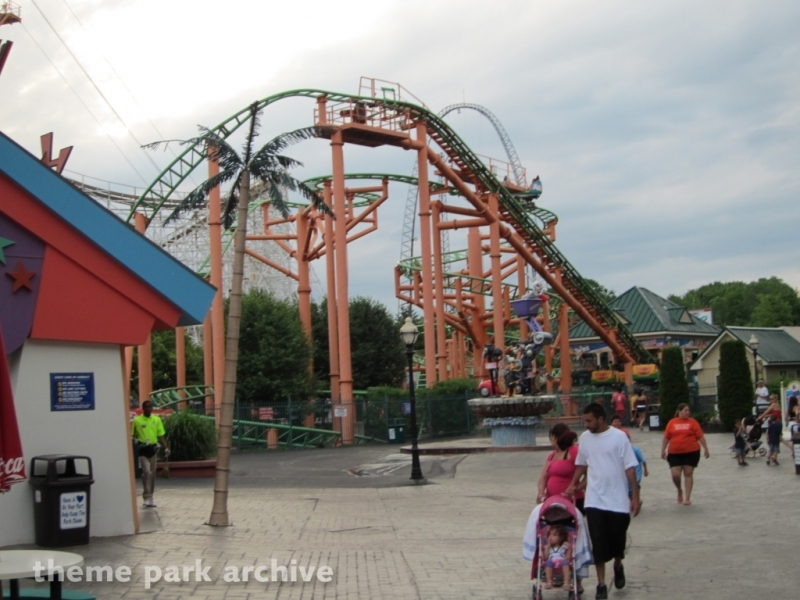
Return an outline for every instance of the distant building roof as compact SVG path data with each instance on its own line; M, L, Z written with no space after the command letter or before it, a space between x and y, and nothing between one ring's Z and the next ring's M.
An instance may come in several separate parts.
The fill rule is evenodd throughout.
M783 363L800 363L800 342L784 329L780 328L763 328L730 326L725 329L748 346L751 335L755 334L759 342L758 355L766 364Z
M622 321L633 334L662 333L673 333L687 335L714 336L720 334L720 328L709 324L690 313L687 309L659 296L646 288L635 286L625 292L609 303L610 308L616 311ZM581 321L570 329L570 340L598 337L585 322Z

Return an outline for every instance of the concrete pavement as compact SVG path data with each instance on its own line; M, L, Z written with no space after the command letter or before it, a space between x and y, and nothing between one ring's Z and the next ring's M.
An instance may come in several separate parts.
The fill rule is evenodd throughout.
M386 446L256 454L234 457L230 510L235 526L221 530L203 525L210 511L212 481L158 480L156 496L161 529L143 535L93 540L88 547L77 548L91 565L128 565L134 570L131 583L70 584L66 587L95 590L100 598L306 599L349 598L391 599L530 598L530 564L521 559L521 538L534 501L536 481L546 454L539 452L473 454L463 457L425 457L450 461L436 468L433 462L424 463L432 477L428 486L405 486L411 465L399 466L397 457L381 462L397 448ZM610 589L610 598L695 598L724 599L772 595L800 597L800 583L790 574L796 571L796 540L800 539L800 520L797 516L800 482L786 453L780 467L767 467L763 459L753 460L750 467L738 467L728 454L731 434L708 435L712 456L698 467L692 507L678 506L665 461L659 460L660 433L630 432L647 457L651 475L643 481L644 509L629 529L628 586L622 591ZM145 591L143 566L188 565L201 558L213 579L227 567L269 565L273 557L280 565L333 568L332 582L269 582L155 583ZM371 475L359 478L347 469L371 464ZM588 599L594 599L594 575L585 584ZM566 591L548 593L548 597L566 597Z

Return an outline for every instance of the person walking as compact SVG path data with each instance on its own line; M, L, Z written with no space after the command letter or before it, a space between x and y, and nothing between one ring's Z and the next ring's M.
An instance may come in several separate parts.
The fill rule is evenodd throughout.
M604 407L598 403L590 403L583 411L584 424L588 430L581 435L576 462L576 472L564 495L573 496L582 477L587 476L585 508L598 582L596 593L596 600L608 599L605 564L613 559L614 584L617 589L622 589L626 583L623 563L628 529L632 515L637 516L640 508L639 495L635 469L638 463L628 437L621 431L609 426ZM629 485L633 495L628 496Z
M159 447L163 448L166 458L171 454L166 441L163 423L160 417L152 414L152 401L147 400L142 403L142 414L133 419L131 427L132 436L139 444L139 460L142 471L143 497L143 503L145 507L156 507L153 497L155 484L155 478L157 467L157 459Z
M691 412L687 403L680 403L677 408L674 418L669 421L665 430L662 445L661 459L667 460L670 468L673 482L678 491L677 502L687 506L691 504L691 495L693 488L693 473L699 462L701 445L704 450L705 459L709 459L709 453L703 431L699 423L694 419L690 417ZM683 477L683 488L681 477Z
M623 420L626 418L626 400L625 395L622 391L622 389L618 387L615 391L611 398L615 413Z
M769 398L770 403L766 409L760 416L758 420L762 422L768 421L767 428L767 436L768 450L767 465L773 464L778 466L778 455L780 452L780 444L783 443L788 446L794 454L793 447L790 443L783 439L782 432L782 412L777 394L771 394Z
M755 391L756 416L760 416L767 408L770 404L769 398L770 394L768 389L765 384L764 380L759 379L757 383Z

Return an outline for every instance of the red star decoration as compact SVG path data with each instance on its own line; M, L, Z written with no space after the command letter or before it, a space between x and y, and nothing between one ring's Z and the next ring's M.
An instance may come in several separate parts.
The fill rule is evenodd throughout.
M33 292L33 288L30 281L36 274L35 272L26 270L22 262L18 262L14 271L6 272L6 275L14 279L12 293L16 293L20 289L24 287Z

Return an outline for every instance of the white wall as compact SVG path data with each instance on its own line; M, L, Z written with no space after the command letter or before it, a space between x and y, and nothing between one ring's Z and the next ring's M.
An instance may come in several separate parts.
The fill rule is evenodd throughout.
M130 443L128 412L123 393L120 346L27 340L18 361L10 361L15 403L28 475L32 456L61 453L91 456L93 463L95 483L91 491L90 535L95 536L110 536L134 533L128 450ZM26 483L13 485L10 492L0 495L0 546L34 542L34 530L31 486ZM50 372L94 372L95 411L51 412L50 397Z

